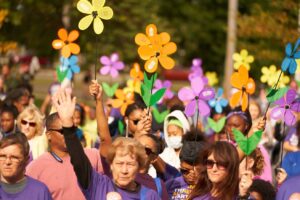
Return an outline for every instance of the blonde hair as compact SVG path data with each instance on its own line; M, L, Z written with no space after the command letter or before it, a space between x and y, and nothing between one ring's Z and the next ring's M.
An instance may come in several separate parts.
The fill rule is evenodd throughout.
M122 155L128 155L135 156L136 160L137 161L139 165L139 169L144 169L147 161L147 156L145 150L145 148L136 140L131 138L119 137L118 139L117 137L108 150L108 152L107 159L110 165L113 161L116 155L117 150L118 151L121 152Z
M44 116L35 105L29 105L20 113L17 119L17 124L19 129L21 129L21 120L28 117L28 118L32 119L32 121L36 123L35 131L34 136L40 135L43 133L44 127Z

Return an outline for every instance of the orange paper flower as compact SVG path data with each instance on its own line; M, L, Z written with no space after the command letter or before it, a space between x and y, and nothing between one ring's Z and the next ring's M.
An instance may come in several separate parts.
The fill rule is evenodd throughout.
M56 39L52 41L52 47L57 50L62 49L62 51L61 52L63 57L66 58L70 57L71 53L73 54L77 54L80 52L80 48L78 44L74 43L73 42L79 37L79 33L77 30L73 30L68 34L67 30L63 28L61 28L60 30L59 28L58 35L59 39Z
M175 66L175 62L169 55L173 54L177 50L177 46L174 42L170 42L170 36L167 32L163 32L159 34L158 35L156 26L153 24L151 24L146 27L146 35L142 33L138 33L135 37L135 42L139 45L138 52L138 53L141 58L141 59L146 60L144 67L147 72L152 73L156 71L158 66L158 62L166 69L171 69Z
M244 111L247 109L248 105L248 96L249 94L253 94L255 91L255 83L253 79L249 77L247 68L246 67L242 65L239 69L238 72L233 73L231 77L231 85L239 90L233 94L230 100L230 106L233 107L237 106L241 100L242 111L243 110Z
M130 77L135 81L142 81L144 78L143 72L141 71L140 66L138 63L134 63L133 66L130 71Z
M112 100L112 106L115 108L120 108L120 111L123 116L125 115L125 113L127 106L133 103L134 103L133 98L134 97L133 93L130 92L126 93L122 90L121 89L117 89L115 93L115 96L118 98Z

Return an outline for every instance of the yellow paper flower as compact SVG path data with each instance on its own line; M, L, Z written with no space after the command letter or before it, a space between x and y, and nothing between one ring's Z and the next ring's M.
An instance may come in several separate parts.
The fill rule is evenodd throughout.
M0 12L0 29L1 27L3 23L3 22L8 14L10 12L6 9L1 9Z
M101 19L108 20L112 18L113 16L113 11L110 7L106 6L104 8L105 0L92 0L92 4L87 0L80 0L77 4L77 9L81 12L88 15L82 18L79 22L78 26L80 30L86 30L91 24L93 21L93 28L95 33L100 35L103 31L104 27L103 23Z
M234 69L238 70L241 65L244 65L247 69L249 72L250 68L250 64L253 63L254 59L255 58L251 55L249 55L247 50L246 49L242 49L239 55L239 53L234 53L232 57L234 61Z
M276 83L278 79L279 75L281 71L282 70L277 70L277 68L275 65L271 65L269 68L265 66L263 66L261 70L262 74L262 75L260 78L260 79L262 83L267 83L268 86L273 87ZM290 79L289 77L283 74L282 74L278 83L278 87L280 88L284 87L289 83Z
M206 76L208 80L208 84L211 86L213 86L217 84L218 82L218 80L216 72L206 72L205 75Z
M296 73L300 73L300 59L296 59L297 66Z
M140 94L141 94L141 89L140 91L141 83L139 80L135 80L129 79L127 82L127 87L126 87L123 89L124 93L132 92L136 92Z
M141 58L141 59L146 60L146 62L144 66L145 70L150 73L154 73L157 70L158 66L158 60L164 69L172 69L175 65L175 61L170 57L168 56L176 52L177 48L176 44L174 42L170 42L170 36L167 32L163 32L159 34L158 35L156 26L153 24L151 24L146 27L146 35L142 33L138 33L135 37L135 42L138 46L139 44L138 53Z

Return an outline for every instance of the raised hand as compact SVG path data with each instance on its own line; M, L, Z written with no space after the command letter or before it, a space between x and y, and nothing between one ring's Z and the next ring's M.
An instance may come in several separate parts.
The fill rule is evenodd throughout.
M102 99L103 90L101 85L96 81L98 80L92 80L92 82L89 86L89 91L90 95L94 96L97 99L95 100L101 101Z
M282 168L278 168L274 169L276 170L275 172L276 176L275 178L278 185L280 185L286 180L287 176L287 175L286 171Z
M75 111L76 97L71 98L71 94L69 90L60 89L52 98L52 102L57 111L60 118L62 122L62 126L65 127L69 127L73 126L73 120L72 118Z
M239 184L239 194L242 196L246 195L248 192L249 187L252 185L253 179L253 172L249 171L245 171L241 176L241 178Z

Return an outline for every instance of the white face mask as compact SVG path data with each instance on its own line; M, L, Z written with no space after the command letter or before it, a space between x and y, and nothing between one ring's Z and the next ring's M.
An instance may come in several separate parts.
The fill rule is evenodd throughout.
M178 149L182 147L182 136L172 136L168 138L166 142L169 148L170 147L174 149Z

